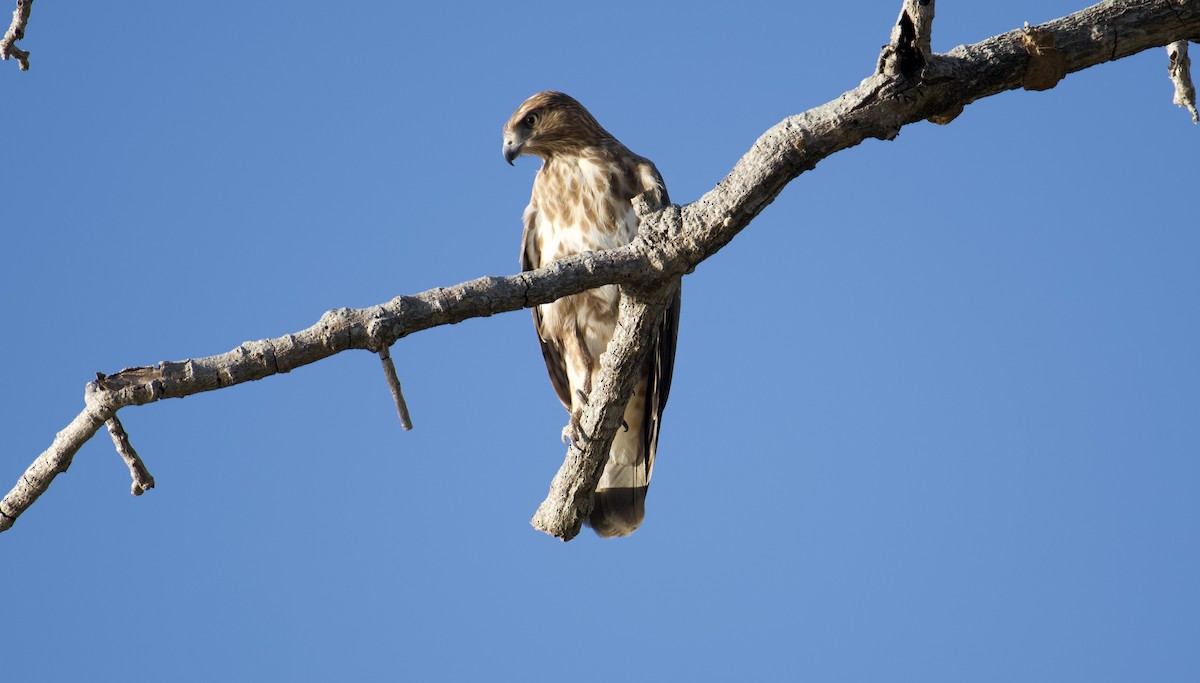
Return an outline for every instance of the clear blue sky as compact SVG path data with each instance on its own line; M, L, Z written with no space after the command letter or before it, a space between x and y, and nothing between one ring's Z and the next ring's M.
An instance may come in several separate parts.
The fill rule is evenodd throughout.
M527 525L565 451L558 438L566 416L552 392L526 311L417 334L393 349L417 429L401 433L375 356L357 351L251 385L121 412L159 486L133 499L127 471L102 432L0 543L5 592L0 653L6 680L442 680L1185 681L1200 680L1200 348L1196 154L1200 132L1171 102L1165 53L1161 49L1073 75L1049 93L1011 92L973 104L951 126L910 125L895 142L866 142L797 179L736 241L686 279L677 366L644 527L630 539L603 542L589 532L564 545ZM537 161L502 162L500 126L524 97L543 88L571 92L631 149L656 161L676 202L689 203L714 185L770 124L839 96L870 73L900 2L541 5L281 3L36 3L24 47L33 53L30 73L0 62L5 170L0 195L5 240L1 484L4 492L82 406L83 384L97 372L224 352L243 341L298 331L331 307L371 305L403 293L516 270L521 223ZM1083 3L941 3L933 46L939 51L1082 8Z

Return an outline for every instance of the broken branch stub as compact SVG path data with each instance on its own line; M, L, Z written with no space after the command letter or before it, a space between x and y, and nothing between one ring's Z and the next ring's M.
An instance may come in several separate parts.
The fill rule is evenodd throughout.
M1177 41L1166 46L1169 58L1169 72L1174 88L1173 103L1180 107L1188 108L1194 123L1200 122L1200 114L1197 110L1196 103L1196 94L1190 71L1190 61L1187 41Z

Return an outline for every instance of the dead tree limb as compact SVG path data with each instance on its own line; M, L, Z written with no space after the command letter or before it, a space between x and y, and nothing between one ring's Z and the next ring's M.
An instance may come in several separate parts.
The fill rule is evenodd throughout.
M116 448L130 470L132 480L131 491L132 495L139 496L149 489L154 488L155 483L144 463L132 445L128 435L118 417L115 414L105 422Z
M389 347L384 347L379 353L385 375L398 415L403 430L407 431L413 429L410 413L402 389L394 363L391 357Z
M623 285L621 324L602 360L603 378L593 391L581 421L590 437L578 448L573 444L533 524L567 541L579 531L579 521L590 511L594 477L620 421L619 416L646 332L645 320L661 307L661 296L683 276L734 238L795 178L828 156L872 138L893 139L904 125L927 119L946 124L977 99L1031 84L1050 88L1065 74L1200 35L1200 0L1112 0L1040 26L1018 29L942 54L928 54L933 0L909 0L875 72L833 102L788 118L766 131L716 187L691 204L658 208L634 200L643 221L639 236L625 248L573 256L538 270L505 277L486 277L360 309L336 309L325 314L314 326L282 337L249 342L221 355L128 369L87 385L84 409L31 465L0 503L0 530L7 529L70 464L75 453L120 408L209 391L285 372L351 348L377 351L418 330L545 303L606 284Z
M13 18L9 28L0 40L0 59L7 61L11 56L17 58L20 70L25 71L29 70L29 52L16 47L15 42L23 38L26 26L28 22L33 0L17 0L16 7L13 13Z

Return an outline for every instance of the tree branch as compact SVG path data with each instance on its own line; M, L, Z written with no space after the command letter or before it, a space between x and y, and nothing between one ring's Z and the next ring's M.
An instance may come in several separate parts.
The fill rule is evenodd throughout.
M393 398L401 424L403 430L407 431L413 428L409 411L402 390L395 366L390 354L390 347L384 347L379 352L386 380Z
M79 448L119 409L167 398L179 398L284 373L349 349L375 350L389 347L399 339L420 330L533 306L610 283L652 283L662 276L647 264L644 244L637 243L617 250L582 254L558 261L548 267L502 278L488 276L446 288L437 288L364 309L338 309L327 312L310 328L280 337L248 342L220 355L125 369L86 384L84 409L33 462L11 491L0 502L0 531L6 530L46 490L58 474L66 471Z
M889 43L882 49L878 72L894 78L899 77L903 80L918 79L932 55L931 45L935 3L931 0L904 0L898 20L893 27Z
M17 0L16 7L13 13L13 18L10 26L0 42L0 59L7 61L12 55L17 58L20 70L25 71L29 70L29 52L16 47L15 42L23 38L25 29L28 22L33 0Z
M114 414L106 423L115 447L129 468L133 482L131 486L132 495L139 496L149 489L154 488L155 483L144 463L134 448L118 417Z
M926 63L916 72L902 59L881 58L878 71L832 102L787 119L766 131L716 187L691 204L654 209L634 201L644 220L638 237L625 248L570 257L538 270L505 277L486 277L360 309L339 309L328 312L312 327L281 337L246 343L221 355L128 369L87 385L84 408L33 463L0 503L0 530L8 529L69 465L76 451L120 408L217 389L285 372L351 348L377 351L418 330L549 302L606 284L622 284L622 323L602 361L602 379L592 393L582 422L591 438L571 450L533 524L564 539L573 536L591 504L591 490L619 421L619 409L628 398L622 371L643 352L648 323L663 304L661 298L681 277L733 239L796 177L832 154L871 138L892 139L904 125L925 119L946 123L973 101L1025 85L1036 56L1027 51L1027 33L1019 29L940 55L923 55L924 40L917 27L931 24L914 20L911 40ZM1200 0L1118 0L1106 2L1035 28L1049 34L1069 73L1200 34ZM911 6L926 7L932 19L932 1ZM888 45L894 56L903 51Z

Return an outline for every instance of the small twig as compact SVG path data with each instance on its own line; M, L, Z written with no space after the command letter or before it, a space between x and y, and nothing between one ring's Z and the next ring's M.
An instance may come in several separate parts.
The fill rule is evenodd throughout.
M15 41L24 38L24 31L28 21L33 0L17 0L17 6L13 13L13 21L0 42L0 59L7 60L12 56L17 58L20 70L25 71L29 70L29 52L16 47Z
M1169 72L1175 91L1173 101L1177 106L1185 107L1190 111L1193 123L1200 122L1200 114L1197 110L1196 103L1196 94L1190 72L1190 59L1188 55L1187 40L1170 43L1166 48L1170 59Z
M407 405L403 395L401 387L395 367L390 355L390 347L384 347L379 353L383 366L384 373L393 397L402 428L405 432L413 428Z
M105 422L118 452L129 468L133 482L131 488L132 495L139 496L156 485L154 479L145 466L141 458L131 444L128 435L118 417L115 414Z

